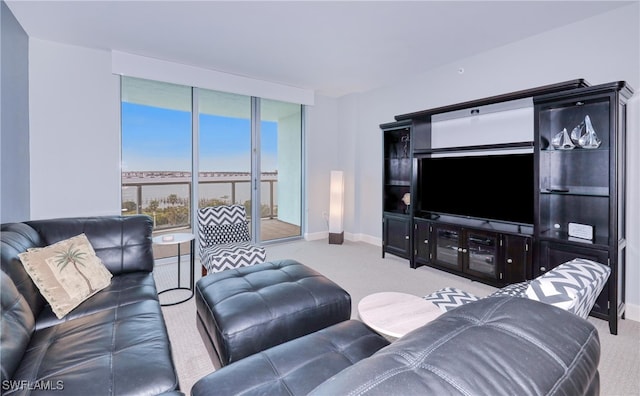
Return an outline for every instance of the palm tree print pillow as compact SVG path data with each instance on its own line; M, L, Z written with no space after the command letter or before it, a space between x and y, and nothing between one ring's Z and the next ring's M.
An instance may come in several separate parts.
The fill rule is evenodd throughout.
M56 316L61 319L84 301L110 284L112 275L97 256L85 234L80 235L61 241L44 248L34 248L19 254L20 259L25 269L51 307Z

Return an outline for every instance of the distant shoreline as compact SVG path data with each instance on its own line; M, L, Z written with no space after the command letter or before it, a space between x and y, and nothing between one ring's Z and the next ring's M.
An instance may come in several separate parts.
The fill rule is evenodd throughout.
M185 171L124 171L122 175L122 201L138 202L138 205L147 205L154 200L162 202L160 206L164 207L169 205L165 199L170 195L174 195L181 201L190 200L189 186L192 181L192 173ZM251 178L250 172L222 172L204 171L198 173L199 193L200 198L209 199L217 199L234 203L243 203L251 198L250 186ZM278 171L262 172L260 182L267 182L271 189L278 180ZM269 188L262 199L266 202L272 192Z
M189 182L192 177L192 172L188 171L122 171L122 185L133 184L164 184L176 182ZM202 182L215 181L228 181L232 178L236 181L249 181L251 176L250 172L230 171L202 171L198 173L198 180ZM261 181L277 181L278 171L272 171L270 172L261 172Z

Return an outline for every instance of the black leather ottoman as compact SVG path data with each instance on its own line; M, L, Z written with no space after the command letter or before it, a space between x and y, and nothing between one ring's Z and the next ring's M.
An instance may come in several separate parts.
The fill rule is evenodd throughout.
M274 346L319 330L349 319L351 314L351 297L345 290L319 273L294 260L280 260L209 274L197 282L196 289L197 325L214 365L218 368Z

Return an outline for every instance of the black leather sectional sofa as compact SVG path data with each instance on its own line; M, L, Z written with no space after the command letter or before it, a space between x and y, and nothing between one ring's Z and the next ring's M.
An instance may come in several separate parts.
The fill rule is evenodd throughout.
M147 216L103 217L58 219L5 224L1 227L1 299L2 303L1 342L1 374L2 394L137 395L154 395L166 393L178 393L178 379L172 358L171 348L152 273L154 263L151 238L152 224ZM90 298L61 319L56 317L23 267L18 255L30 248L46 246L85 232L96 253L113 276L110 285Z
M458 307L390 344L357 320L348 320L247 357L213 372L196 383L192 389L192 396L217 395L381 395L520 395L598 395L600 345L597 330L587 321L560 308L518 297L490 297Z
M0 346L2 394L139 395L179 394L179 385L171 354L171 348L152 275L153 263L150 220L147 216L115 217L54 219L2 225L0 286L2 309ZM599 391L599 373L600 344L597 330L587 321L560 308L518 297L503 296L487 298L461 306L391 343L357 320L345 320L240 359L202 378L191 390L192 395L407 395L597 395ZM87 236L98 256L113 275L110 285L77 307L61 320L55 316L24 269L17 254L30 248L46 246L81 233ZM293 302L283 298L282 303L290 306Z

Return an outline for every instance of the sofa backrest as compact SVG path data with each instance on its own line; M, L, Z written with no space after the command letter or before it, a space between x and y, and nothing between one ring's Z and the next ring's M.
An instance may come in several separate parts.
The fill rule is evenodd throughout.
M152 246L152 232L153 224L151 219L144 215L134 215L132 216L111 216L70 218L30 221L25 223L38 232L45 246L46 246L83 233L87 236L97 255L113 275L129 272L142 271L152 272L154 264Z
M27 302L18 290L8 275L0 270L0 298L2 313L0 328L0 348L1 382L3 385L5 380L11 379L23 356L30 340L34 329L35 323L34 317Z
M18 255L30 248L43 247L85 232L96 253L112 274L117 275L123 273L141 271L151 272L154 266L152 247L152 221L148 216L136 215L132 216L111 216L72 218L30 221L23 223L1 224L0 241L1 268L11 279L28 304L34 316L38 318L46 302L22 265Z
M408 394L440 395L594 395L599 393L599 375L597 370L600 356L600 344L597 330L590 322L556 307L519 297L494 297L468 303L446 313L428 324L413 331L372 355L345 369L313 390L311 395L364 394L371 395Z

